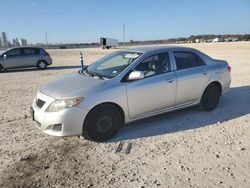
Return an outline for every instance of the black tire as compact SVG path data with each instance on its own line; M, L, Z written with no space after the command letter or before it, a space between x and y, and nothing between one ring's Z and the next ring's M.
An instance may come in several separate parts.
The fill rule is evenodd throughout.
M4 69L2 65L0 63L0 73L5 71L4 70Z
M205 90L202 96L200 104L200 108L203 110L207 111L211 111L215 109L218 104L220 96L220 90L218 86L214 84L212 84L208 86Z
M94 109L89 112L84 123L83 130L83 136L85 139L94 141L99 142L103 142L109 140L115 136L119 130L123 123L122 117L120 112L115 106L108 104L104 104L94 108Z
M46 61L42 60L38 62L37 65L38 68L43 70L46 69L47 69L47 65L48 65Z

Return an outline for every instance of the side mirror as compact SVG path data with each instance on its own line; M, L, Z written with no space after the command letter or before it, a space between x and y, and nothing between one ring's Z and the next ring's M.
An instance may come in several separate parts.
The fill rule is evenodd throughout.
M131 81L134 80L139 80L144 78L144 73L141 71L134 71L130 73L127 80Z
M5 55L4 53L3 58L6 59L7 57L6 53Z

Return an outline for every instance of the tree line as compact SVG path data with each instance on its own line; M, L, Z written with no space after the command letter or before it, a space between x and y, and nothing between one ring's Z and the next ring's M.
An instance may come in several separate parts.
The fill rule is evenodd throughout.
M222 35L210 34L206 34L202 35L192 35L188 37L183 37L166 39L156 40L138 41L131 40L125 44L161 44L170 43L187 42L195 42L196 40L197 39L205 41L210 41L216 38L231 39L231 40L234 39L238 41L250 41L250 34L242 34L244 35L238 34L226 34Z

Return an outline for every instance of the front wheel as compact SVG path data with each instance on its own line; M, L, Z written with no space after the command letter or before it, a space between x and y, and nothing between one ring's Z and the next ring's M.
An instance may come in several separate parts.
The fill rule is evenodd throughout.
M105 104L96 107L92 110L89 113L86 118L83 128L83 135L86 139L98 142L101 142L106 141L112 138L116 135L120 128L123 123L120 111L114 106L109 104Z
M220 96L220 90L217 85L212 84L208 86L205 90L202 96L200 104L200 108L204 110L209 111L214 110L218 104Z
M48 68L47 67L47 62L43 61L39 61L37 65L38 68L43 70L44 69Z

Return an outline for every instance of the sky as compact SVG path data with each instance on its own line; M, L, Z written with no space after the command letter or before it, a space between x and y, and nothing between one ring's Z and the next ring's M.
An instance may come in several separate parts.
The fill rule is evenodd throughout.
M16 37L20 37L28 39L28 43L45 43L45 31L47 34L49 43L69 43L98 42L100 37L106 37L118 39L119 41L123 41L123 24L125 24L125 40L146 40L165 39L177 37L187 37L191 35L204 34L250 34L250 0L1 0L0 5L0 32L5 31L9 39Z

